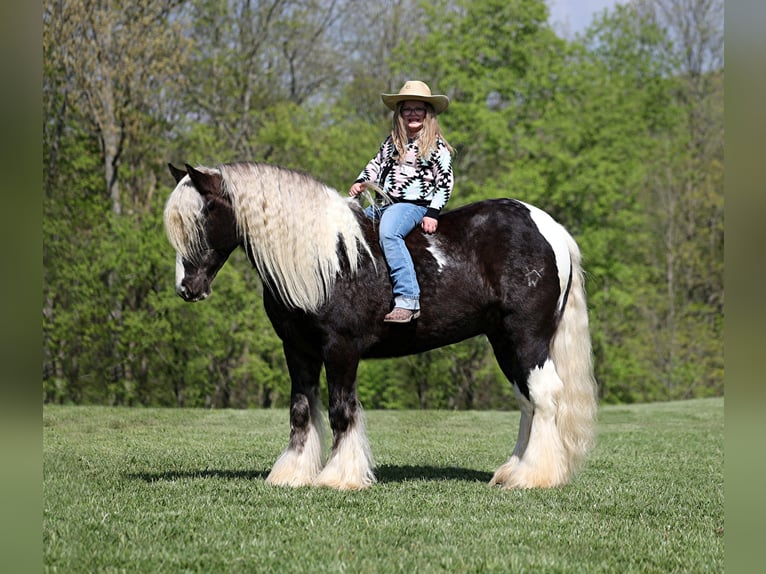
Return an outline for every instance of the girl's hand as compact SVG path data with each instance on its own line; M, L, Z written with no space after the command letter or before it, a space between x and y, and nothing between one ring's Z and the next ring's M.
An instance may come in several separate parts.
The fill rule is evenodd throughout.
M430 217L424 217L421 223L421 226L424 232L429 234L435 232L437 228L438 224L438 220Z
M349 195L352 197L355 197L364 191L365 187L363 183L361 182L357 182L352 185L349 191Z

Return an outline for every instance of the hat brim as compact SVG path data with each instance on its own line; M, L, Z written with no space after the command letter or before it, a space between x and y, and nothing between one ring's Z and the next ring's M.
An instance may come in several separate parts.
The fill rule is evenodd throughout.
M441 113L447 109L450 103L449 98L445 95L422 96L414 94L381 94L381 98L384 104L390 109L394 111L396 110L396 105L401 101L422 101L432 105L436 114Z

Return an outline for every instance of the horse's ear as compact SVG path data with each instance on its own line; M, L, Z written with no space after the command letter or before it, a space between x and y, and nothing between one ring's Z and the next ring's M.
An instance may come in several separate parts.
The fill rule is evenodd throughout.
M168 162L168 166L171 174L174 178L177 184L187 175L186 171L175 167L175 166Z
M221 179L218 175L201 171L196 169L187 163L185 166L188 174L192 182L199 193L203 195L220 194L221 188Z

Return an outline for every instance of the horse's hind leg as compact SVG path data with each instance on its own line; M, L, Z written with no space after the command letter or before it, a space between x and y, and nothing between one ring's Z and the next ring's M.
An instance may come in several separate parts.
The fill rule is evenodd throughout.
M526 488L558 486L567 482L570 472L567 455L556 419L564 385L557 373L552 361L544 353L529 351L546 347L546 345L528 345L524 348L507 346L494 339L493 344L499 364L506 375L514 384L520 400L521 418L517 444L509 460L496 471L490 483L500 485L505 488ZM504 337L503 343L509 343Z
M532 422L533 410L530 400L522 394L518 387L514 384L514 392L518 402L520 410L520 419L519 428L516 445L509 460L498 469L491 480L489 485L502 485L511 480L512 472L515 467L518 463L526 450L529 442Z
M356 373L359 357L343 354L325 362L329 393L329 416L333 434L332 450L326 465L315 481L315 485L341 489L360 489L368 487L376 482L373 470L374 463L366 434L362 408L357 399L356 386Z
M318 393L321 361L308 358L298 353L285 345L284 350L291 378L290 439L288 446L278 458L266 480L270 484L277 485L300 486L311 485L321 470L322 460L322 426Z

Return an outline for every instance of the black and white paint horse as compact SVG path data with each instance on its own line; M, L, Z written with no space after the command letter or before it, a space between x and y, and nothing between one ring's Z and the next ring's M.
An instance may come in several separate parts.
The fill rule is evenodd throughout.
M490 483L507 488L552 487L568 483L592 444L596 410L596 387L592 372L591 347L579 249L570 235L545 212L516 200L500 199L479 202L443 213L437 234L426 235L417 228L405 240L413 257L422 293L420 318L408 324L383 323L382 318L392 307L392 289L374 224L364 215L360 204L304 174L274 166L247 162L208 167L170 168L178 184L168 199L163 218L167 236L177 253L176 292L187 301L199 301L211 294L211 283L234 249L242 245L263 281L265 310L282 342L291 380L290 441L266 478L269 484L295 486L316 485L359 490L377 481L355 382L360 359L401 356L426 351L482 334L487 336L502 370L513 385L522 410L518 438L510 458L497 469ZM332 447L325 463L318 385L322 366L327 376Z

